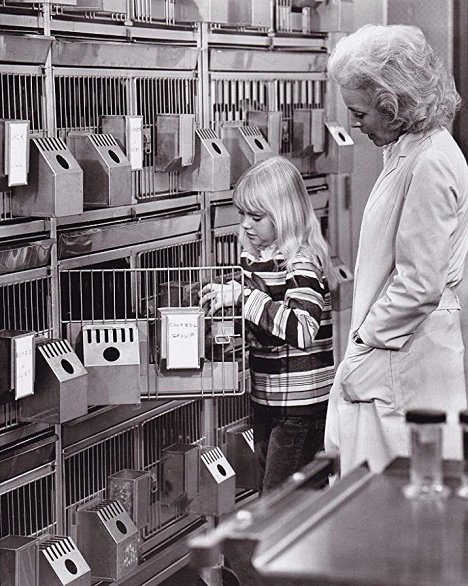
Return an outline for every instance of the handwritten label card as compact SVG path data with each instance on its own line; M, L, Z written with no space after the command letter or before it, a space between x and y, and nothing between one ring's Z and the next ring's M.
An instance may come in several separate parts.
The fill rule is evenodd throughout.
M29 166L29 121L5 121L5 169L8 176L8 187L26 185Z
M167 369L200 369L200 311L191 313L172 313L166 314L166 347Z
M13 338L12 355L12 366L14 382L15 395L15 399L20 399L34 393L34 334L19 336Z
M143 168L143 118L140 116L128 116L126 119L126 135L127 157L131 165L132 170L139 170Z

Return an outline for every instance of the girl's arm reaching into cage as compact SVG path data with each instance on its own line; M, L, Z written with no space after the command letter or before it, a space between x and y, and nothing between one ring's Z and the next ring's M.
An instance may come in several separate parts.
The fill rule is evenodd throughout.
M327 290L322 281L319 270L311 263L302 259L293 264L292 270L285 273L284 285L284 298L280 300L274 300L269 292L249 287L245 287L244 314L246 319L266 332L295 347L302 349L310 348L318 331L326 301ZM211 303L209 314L212 315L223 306L228 307L236 305L242 292L242 286L234 280L222 285L214 283L205 286L201 292L201 304ZM249 274L246 279L250 283Z

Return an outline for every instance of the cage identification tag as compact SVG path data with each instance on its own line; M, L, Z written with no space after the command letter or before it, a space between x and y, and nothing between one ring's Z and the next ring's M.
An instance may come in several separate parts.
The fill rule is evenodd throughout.
M140 116L129 116L126 118L127 150L127 156L131 165L132 170L141 170L143 167L143 118Z
M7 121L5 125L5 167L8 178L8 187L26 185L27 181L29 157L29 121Z
M200 369L200 350L199 346L200 334L200 312L197 311L192 313L172 313L167 315L167 320L166 325L167 329L166 336L167 346L166 350L167 354L167 369Z
M33 394L34 390L34 334L19 336L13 337L12 352L12 372L14 380L15 398L16 400Z

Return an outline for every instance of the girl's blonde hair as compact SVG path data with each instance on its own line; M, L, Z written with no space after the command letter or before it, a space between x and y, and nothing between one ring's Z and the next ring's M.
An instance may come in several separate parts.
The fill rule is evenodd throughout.
M331 286L335 283L328 244L322 235L320 224L316 216L302 176L295 165L282 156L273 156L252 167L240 178L235 187L233 197L234 204L242 211L254 215L262 214L270 218L275 228L277 249L285 258L284 264L288 271L299 254L320 265Z

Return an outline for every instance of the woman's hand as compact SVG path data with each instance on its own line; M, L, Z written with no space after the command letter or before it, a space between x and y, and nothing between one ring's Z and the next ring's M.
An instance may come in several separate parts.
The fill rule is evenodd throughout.
M199 293L201 306L205 305L205 303L210 303L210 308L208 315L212 316L220 309L223 307L232 307L236 305L240 297L242 290L242 286L237 281L232 280L224 284L211 283L204 286Z

